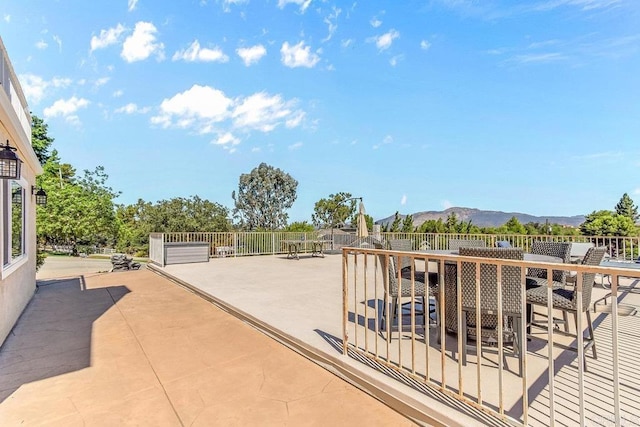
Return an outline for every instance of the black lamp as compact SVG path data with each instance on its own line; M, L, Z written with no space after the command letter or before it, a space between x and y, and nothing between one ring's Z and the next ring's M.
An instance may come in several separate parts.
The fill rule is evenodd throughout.
M35 199L36 205L45 206L46 206L47 202L47 193L41 188L36 191L36 187L32 185L32 194L35 194Z
M8 139L5 146L0 145L0 148L4 148L0 152L0 179L20 179L20 160L15 152L16 148L10 147Z

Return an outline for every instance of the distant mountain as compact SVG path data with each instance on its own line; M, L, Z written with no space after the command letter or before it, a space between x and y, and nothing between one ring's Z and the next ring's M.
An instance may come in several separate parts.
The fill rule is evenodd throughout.
M513 212L489 211L470 208L457 207L453 207L442 211L431 211L419 212L412 214L414 227L419 226L427 220L435 220L442 219L444 222L450 214L454 212L458 219L466 222L470 220L472 224L481 227L497 227L502 225L515 216L523 225L530 222L539 223L544 223L546 222L576 227L583 223L585 219L584 215L569 216L537 216L521 213ZM375 222L382 225L393 222L395 216L393 215ZM407 215L402 215L403 218Z

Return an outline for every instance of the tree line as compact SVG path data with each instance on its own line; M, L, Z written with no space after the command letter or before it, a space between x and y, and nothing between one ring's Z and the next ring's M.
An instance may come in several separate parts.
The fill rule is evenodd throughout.
M130 205L115 203L120 193L108 186L108 174L102 166L78 173L73 166L62 161L57 150L53 148L54 138L48 135L48 126L41 118L32 115L32 144L45 172L37 178L37 185L45 190L48 196L47 206L37 206L37 236L39 247L60 245L71 246L75 252L91 252L91 248L112 247L118 251L141 256L147 255L149 234L153 232L226 232L234 230L260 231L273 230L308 232L325 227L338 227L356 222L358 199L348 192L338 192L316 201L310 223L306 221L289 223L287 211L296 200L298 182L284 171L263 163L248 173L240 175L237 191L232 191L233 207L228 208L218 203L195 196L174 198L151 203L141 199ZM577 229L556 224L521 223L514 217L499 227L479 227L468 221L461 221L453 213L445 220L429 220L414 228L412 215L402 217L397 211L393 222L383 226L383 231L430 233L543 234L626 236L638 235L638 208L626 192L613 210L596 211L586 216L585 222ZM373 230L374 219L366 214L367 229Z

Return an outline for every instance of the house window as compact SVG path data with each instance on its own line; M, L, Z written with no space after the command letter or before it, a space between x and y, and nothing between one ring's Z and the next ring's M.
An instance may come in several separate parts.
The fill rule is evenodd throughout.
M4 233L5 238L3 242L4 248L4 254L3 265L9 265L16 259L25 254L25 192L24 188L19 181L7 181L4 181L3 213L4 217Z

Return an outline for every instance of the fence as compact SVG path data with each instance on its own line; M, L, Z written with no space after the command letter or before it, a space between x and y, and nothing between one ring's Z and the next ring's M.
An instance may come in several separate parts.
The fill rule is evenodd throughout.
M322 239L327 241L326 249L339 251L346 246L360 246L362 242L356 235L342 232L332 234L325 231L304 233L300 232L192 232L151 233L157 238L161 238L163 242L207 242L210 246L210 257L227 256L272 255L287 253L286 240L311 240ZM498 241L507 241L513 246L529 251L533 241L538 240L562 242L585 242L607 247L608 257L629 261L639 258L640 237L596 236L519 235L507 234L479 234L475 235L465 234L433 233L405 233L389 232L368 238L387 239L409 239L412 243L412 250L437 249L448 249L448 239L477 239L484 240L488 247L494 247ZM311 252L311 245L304 245L303 250ZM152 250L150 241L150 257Z
M380 250L364 248L344 248L343 253L343 353L362 360L362 356L384 373L391 370L407 384L425 385L492 415L504 423L516 425L632 425L640 421L637 411L637 385L640 381L636 365L640 325L639 317L631 316L636 310L626 302L640 304L640 300L620 284L633 287L640 284L640 269L610 268L568 264L542 263L503 259L465 257L448 254ZM545 269L548 277L552 277L553 271L570 270L576 273L577 281L574 289L578 302L589 292L588 282L583 288L583 274L592 273L611 277L611 289L594 289L594 298L612 292L611 304L597 305L598 315L593 322L598 349L597 360L594 347L581 333L570 335L558 328L557 312L551 304L554 289L550 280L546 290L548 304L538 308L536 316L544 319L542 327L531 331L532 341L518 337L517 331L527 331L525 292L519 297L520 319L507 316L502 307L509 295L503 294L504 276L510 267L518 272L521 289L525 290L526 268L535 267ZM491 322L483 313L463 314L463 299L461 271L476 271L475 295L466 294L480 307L487 294L493 294L499 302L492 318L509 320ZM485 341L484 324L498 329L463 364L463 340L457 337L468 335L451 330L451 320L456 325L475 324L476 337ZM427 277L437 273L438 291L421 293L418 277ZM479 279L485 266L493 266L497 279L490 287ZM589 329L580 311L575 318L575 331ZM394 301L390 282L396 273L397 295L405 296ZM522 354L522 374L519 374L517 353ZM407 264L411 265L403 272L392 268Z

